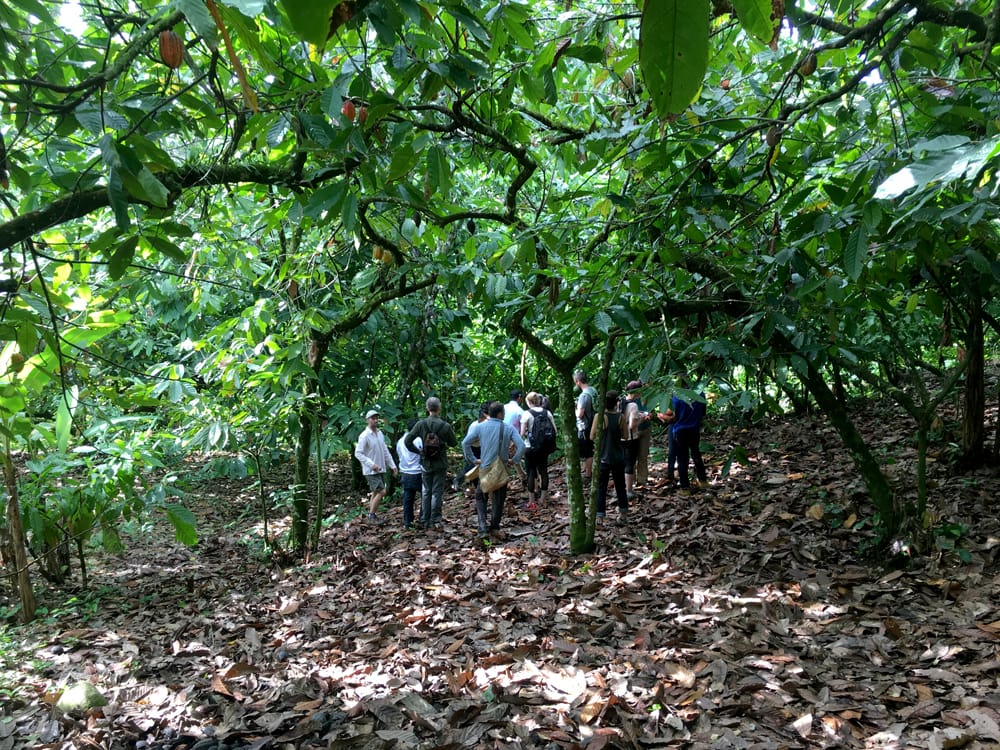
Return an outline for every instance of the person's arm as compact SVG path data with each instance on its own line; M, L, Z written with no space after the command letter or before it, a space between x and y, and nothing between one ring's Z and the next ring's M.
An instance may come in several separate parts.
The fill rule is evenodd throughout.
M409 451L416 453L420 453L421 449L415 445L415 439L420 436L416 434L416 429L420 426L419 424L414 426L414 428L407 433L404 439L404 443Z
M595 414L594 418L592 421L590 432L590 441L596 441L596 439L598 428L598 415ZM606 417L602 414L601 416L606 420Z
M375 471L376 467L372 459L367 456L365 450L366 444L367 430L360 435L355 451L355 456L365 469L371 471Z
M515 453L512 459L512 463L517 464L520 462L525 449L525 443L521 436L517 431L512 429L511 432L511 439L515 447Z
M474 464L478 462L471 449L478 435L478 423L471 425L461 444L464 459L467 464Z

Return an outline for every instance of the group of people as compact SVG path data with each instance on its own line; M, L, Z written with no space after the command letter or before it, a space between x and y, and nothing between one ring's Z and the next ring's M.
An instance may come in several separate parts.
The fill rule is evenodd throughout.
M397 465L379 425L381 415L373 409L366 413L367 426L358 439L355 453L369 488L369 520L377 524L379 506L387 491L386 476L389 471L401 478L404 528L440 528L443 522L443 498L447 483L448 463L447 450L459 445L453 426L441 417L441 402L436 396L426 400L427 416L420 420L410 419L407 431L396 443ZM556 449L556 425L552 412L545 408L543 395L532 392L525 399L520 391L513 391L508 405L498 401L483 403L478 419L471 424L461 444L467 472L475 467L487 468L500 460L504 468L503 476L509 478L509 469L524 466L529 510L547 500L549 487L548 458ZM499 532L507 496L507 481L486 491L476 480L477 533L484 539ZM419 516L415 516L415 502L419 492L420 499ZM522 399L527 401L528 409L521 407Z
M629 381L621 398L617 391L607 391L600 416L596 404L598 397L584 370L574 372L574 384L580 391L574 406L583 479L590 481L595 457L598 461L598 519L606 518L608 486L613 479L616 491L619 526L629 523L629 505L647 484L652 419L669 424L668 478L672 483L675 466L681 491L690 491L689 461L693 460L697 479L704 483L708 479L699 448L701 426L705 411L704 394L692 403L673 395L670 408L663 412L648 412L641 400L642 381ZM485 402L461 442L466 476L474 481L478 535L484 540L500 532L510 468L522 473L527 493L526 508L532 511L549 498L549 460L557 445L557 426L545 395L514 390L508 403ZM427 417L409 420L406 433L396 442L397 465L379 426L380 414L374 408L366 413L367 428L359 436L355 452L369 487L369 520L378 523L378 509L387 491L386 477L389 471L401 478L404 528L440 528L443 522L443 500L448 474L448 449L459 445L453 426L441 417L441 401L435 396L426 400ZM485 489L474 475L482 476L499 460L503 467L498 485ZM420 496L419 515L415 515L416 497ZM600 456L594 456L597 442L601 445Z

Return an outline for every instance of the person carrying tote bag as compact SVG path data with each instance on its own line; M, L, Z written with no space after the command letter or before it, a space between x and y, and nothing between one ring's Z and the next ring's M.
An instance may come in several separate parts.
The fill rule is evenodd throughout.
M473 425L462 442L463 452L468 463L475 463L476 459L472 452L472 445L477 441L481 447L479 483L476 493L477 525L479 538L485 540L491 534L499 532L509 479L508 466L520 463L525 447L524 442L518 432L503 422L504 406L499 402L491 402L487 420ZM487 523L487 494L490 498L490 515ZM508 459L511 443L515 449L514 457Z

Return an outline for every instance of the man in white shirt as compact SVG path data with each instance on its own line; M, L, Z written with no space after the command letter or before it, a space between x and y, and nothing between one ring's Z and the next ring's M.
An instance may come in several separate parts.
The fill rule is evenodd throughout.
M508 403L504 405L504 423L513 427L516 432L520 435L520 418L523 411L522 403L523 397L522 391L516 389L511 391L511 399Z
M379 412L373 408L366 413L367 428L360 434L355 451L355 456L361 464L364 475L368 483L370 494L368 519L372 522L378 523L377 509L386 492L385 472L390 469L398 476L398 470L379 425Z

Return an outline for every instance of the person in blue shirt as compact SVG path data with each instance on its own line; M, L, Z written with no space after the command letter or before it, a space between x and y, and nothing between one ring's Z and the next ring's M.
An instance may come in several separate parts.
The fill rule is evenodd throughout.
M526 445L518 432L512 426L504 423L504 405L496 401L490 404L487 420L474 424L469 430L462 442L462 449L466 462L470 464L478 464L482 467L481 473L496 460L503 460L509 467L520 463ZM486 495L477 484L476 502L478 534L481 540L499 532L507 490L506 484L490 492L491 506L488 525ZM473 446L478 442L481 453L477 459L473 452ZM514 456L509 455L511 444L515 448Z
M672 397L672 413L666 421L671 422L671 434L676 451L679 488L690 492L690 483L688 467L689 460L693 461L697 479L702 483L707 483L707 474L700 450L700 433L706 410L705 393L699 393L699 399L691 403L676 395Z

